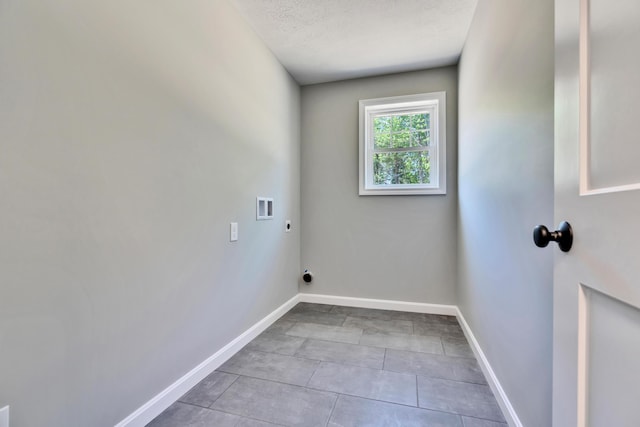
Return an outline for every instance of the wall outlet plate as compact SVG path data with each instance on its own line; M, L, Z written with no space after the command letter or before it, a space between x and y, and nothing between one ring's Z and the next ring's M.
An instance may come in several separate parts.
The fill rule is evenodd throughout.
M257 197L256 202L256 220L264 220L273 219L274 215L273 216L274 210L273 206L274 204L274 199L265 197Z

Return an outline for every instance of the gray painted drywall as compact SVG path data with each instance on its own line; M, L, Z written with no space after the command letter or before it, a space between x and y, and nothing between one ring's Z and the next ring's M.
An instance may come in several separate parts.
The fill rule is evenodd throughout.
M528 427L546 427L551 425L552 326L552 247L542 250L532 244L532 228L539 223L553 226L553 84L554 75L553 1L532 2L505 0L480 0L461 59L459 94L459 272L458 303L523 424Z
M227 1L80 1L0 0L0 317L0 406L11 405L12 427L78 427L114 425L298 292L299 254L299 87ZM275 220L255 222L255 196L275 198ZM229 243L229 222L239 221L239 242ZM293 220L293 232L284 234L284 219Z
M456 217L457 197L456 184L457 108L457 66L424 71L306 86L302 88L302 187L301 199L302 225L301 268L308 268L316 274L312 285L300 284L300 292L367 298L448 304L455 303L456 257ZM365 99L442 91L447 92L447 180L448 194L443 196L358 196L358 100Z

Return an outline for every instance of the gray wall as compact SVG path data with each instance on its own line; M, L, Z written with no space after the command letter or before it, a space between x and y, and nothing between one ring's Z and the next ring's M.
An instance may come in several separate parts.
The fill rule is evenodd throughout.
M82 1L0 0L0 368L0 407L11 404L12 427L112 426L295 294L299 269L299 87L226 1ZM255 196L275 197L275 220L255 222ZM229 244L230 221L240 222L240 241ZM284 234L284 219L293 219L294 232Z
M480 0L460 64L459 133L459 305L525 426L544 427L551 425L552 326L552 248L538 249L532 243L532 228L538 224L553 224L553 1L529 2L521 0Z
M300 284L301 292L368 298L449 304L455 303L456 257L456 215L457 197L456 184L457 112L457 66L424 71L306 86L302 88L302 242L302 268L310 268L315 274L314 284L310 285ZM358 100L363 99L442 91L447 91L447 178L448 194L444 196L358 196Z

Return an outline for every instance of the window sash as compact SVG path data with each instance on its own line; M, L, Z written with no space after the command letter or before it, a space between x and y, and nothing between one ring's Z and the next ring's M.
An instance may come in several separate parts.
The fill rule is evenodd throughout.
M432 100L426 105L421 105L410 107L404 107L400 105L391 106L387 104L365 107L365 130L366 159L365 170L366 188L391 189L432 189L439 188L438 139L437 125L433 127L433 123L438 123L438 100ZM431 169L430 174L430 183L412 184L375 184L373 179L374 175L374 154L383 153L422 152L424 151L429 152ZM389 148L375 148L374 118L380 117L419 114L426 114L430 114L430 125L426 130L430 131L430 142L428 146L424 146ZM432 141L436 141L435 145Z
M430 146L417 146L415 147L409 147L387 148L373 148L372 151L374 153L386 153L407 152L412 152L429 151L437 148Z

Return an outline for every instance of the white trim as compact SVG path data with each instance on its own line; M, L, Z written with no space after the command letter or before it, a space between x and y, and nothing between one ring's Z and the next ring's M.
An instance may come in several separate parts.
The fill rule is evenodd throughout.
M587 427L588 405L588 346L589 296L587 289L583 284L578 284L578 346L577 369L577 427Z
M481 368L494 395L510 427L524 427L519 419L515 410L511 404L506 393L500 383L488 360L477 341L464 317L458 307L456 307L456 315L460 324Z
M635 184L628 184L616 186L606 187L595 189L581 190L580 195L583 196L588 196L613 193L640 190L640 182Z
M334 305L376 309L433 314L450 315L454 316L458 313L456 305L446 305L408 302L402 301L373 299L339 296L299 293L300 302L303 302Z
M299 294L293 297L222 348L150 400L116 425L115 427L143 427L166 409L194 386L220 366L299 302Z
M10 408L8 405L0 409L0 427L9 427L10 417L9 419L10 413Z

